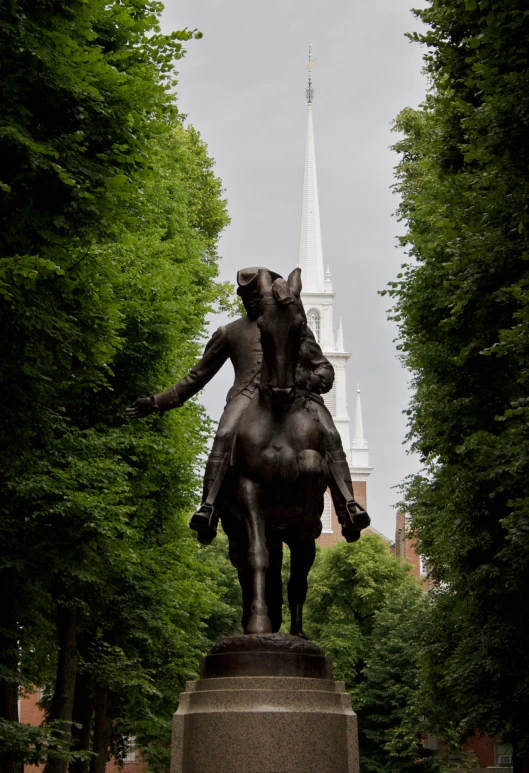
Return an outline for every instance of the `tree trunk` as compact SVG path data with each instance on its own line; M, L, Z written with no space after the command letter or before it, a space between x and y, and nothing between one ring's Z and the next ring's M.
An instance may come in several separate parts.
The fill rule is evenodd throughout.
M19 688L17 682L9 682L2 679L0 682L0 718L14 722L19 722L18 708ZM18 670L18 647L16 639L14 639L0 635L0 663L15 674ZM7 759L0 752L0 773L22 773L23 767L22 763Z
M74 702L75 686L78 661L78 655L76 641L76 609L57 602L57 628L59 645L57 675L51 709L48 720L61 720L65 722L64 730L71 735L71 724ZM55 759L49 759L44 768L44 773L67 773L67 761Z
M9 682L2 679L0 682L0 717L10 721L19 721L18 710L18 684L15 682ZM18 670L18 655L17 640L0 635L0 663L15 674Z
M529 755L517 753L516 748L517 747L513 747L512 768L513 773L529 773Z
M512 744L513 751L512 758L512 765L513 773L529 773L529 750L528 746L529 740L529 735L527 729L527 721L526 716L517 715L512 721L510 736L510 740Z
M111 700L110 691L105 686L96 688L95 705L94 732L92 750L97 756L91 758L90 765L90 773L105 773L112 725L112 720L110 712L111 706Z
M0 630L5 631L0 636L0 664L6 668L15 678L19 671L19 646L15 633L17 629L13 606L9 601L17 598L16 587L16 571L9 570L2 572L0 591L2 599L0 603ZM19 722L18 704L19 694L19 686L17 682L0 679L0 718L13 722ZM23 764L6 758L0 751L0 773L22 773Z
M72 715L72 720L74 724L80 724L81 728L72 727L72 748L76 750L84 750L88 751L90 748L90 743L93 708L93 702L90 697L89 688L89 680L86 674L77 675L75 690L74 705ZM88 773L89 769L89 760L77 761L69 763L69 773Z

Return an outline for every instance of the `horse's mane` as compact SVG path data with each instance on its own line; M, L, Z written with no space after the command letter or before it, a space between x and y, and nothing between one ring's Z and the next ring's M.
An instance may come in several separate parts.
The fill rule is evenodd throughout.
M302 369L309 370L304 366L303 359L303 355L306 348L307 334L308 329L306 316L303 304L299 295L292 293L287 281L282 278L277 278L272 285L272 291L274 299L278 305L283 305L296 304L301 312L304 322L299 352L296 367L296 372L301 376ZM310 396L307 390L300 387L298 382L297 389L297 397L302 400L303 406L315 421L319 421L317 410L311 401Z
M302 350L306 341L307 333L307 320L303 304L300 296L298 295L292 294L288 282L282 278L277 278L272 285L272 290L274 298L277 304L282 305L296 304L301 312L304 322L300 350L300 354L298 357L298 363L299 365Z

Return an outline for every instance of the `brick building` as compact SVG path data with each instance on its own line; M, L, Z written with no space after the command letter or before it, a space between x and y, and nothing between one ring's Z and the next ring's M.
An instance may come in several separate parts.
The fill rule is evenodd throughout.
M424 592L428 591L431 587L430 582L428 578L427 567L424 561L416 550L416 541L409 535L408 516L404 511L399 509L396 515L396 519L395 540L393 550L395 557L407 560L412 566L413 574L422 581Z
M19 721L23 724L28 724L34 726L39 726L42 722L44 718L44 711L38 706L38 702L41 698L41 692L37 690L32 693L22 693L19 699ZM146 768L146 763L140 757L131 743L130 752L124 760L124 765L121 769L114 760L108 761L106 767L106 773L119 773L120 769L124 773L142 773ZM24 773L42 773L44 766L24 765Z

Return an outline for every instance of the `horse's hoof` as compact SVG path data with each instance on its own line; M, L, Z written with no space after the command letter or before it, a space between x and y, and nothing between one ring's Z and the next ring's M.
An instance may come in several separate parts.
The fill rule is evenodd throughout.
M302 631L298 631L298 629L292 629L292 627L289 634L305 640L310 641L310 638Z
M266 615L252 615L249 620L245 632L247 634L261 634L272 633L272 624L269 617Z

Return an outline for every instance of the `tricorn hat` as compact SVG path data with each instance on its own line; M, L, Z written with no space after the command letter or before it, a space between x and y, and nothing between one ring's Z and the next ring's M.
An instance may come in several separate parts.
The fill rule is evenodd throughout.
M238 285L237 294L240 295L246 290L251 288L257 280L259 270L268 271L273 281L278 278L282 278L280 274L263 267L251 267L249 268L242 269L237 272L237 283Z

